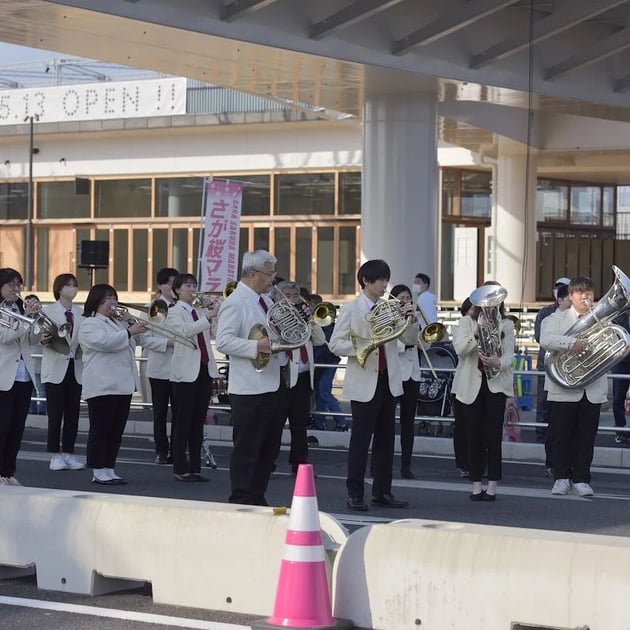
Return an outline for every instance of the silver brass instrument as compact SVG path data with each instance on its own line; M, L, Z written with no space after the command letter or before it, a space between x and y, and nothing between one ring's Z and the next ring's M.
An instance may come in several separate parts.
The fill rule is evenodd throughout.
M115 318L121 321L124 321L131 325L138 323L144 326L155 334L166 338L170 340L184 345L192 349L197 349L196 343L190 339L177 333L166 327L133 315L129 312L128 307L119 304L113 308Z
M269 337L271 344L271 353L265 353L259 352L255 358L251 360L255 371L262 371L269 361L273 353L291 350L301 347L310 339L312 332L311 322L305 320L304 311L291 302L281 290L274 286L271 290L280 294L280 298L269 307L267 312L266 325L256 324L251 328L248 336L249 340L258 340L265 337Z
M198 308L203 306L203 298L217 297L221 297L225 299L236 289L238 285L238 281L229 281L225 286L222 291L216 291L194 292L192 306Z
M0 303L0 325L15 330L22 328L25 330L30 330L31 333L37 334L41 331L37 321L30 317L14 311L11 309L10 302L5 301Z
M630 334L621 326L610 322L630 308L630 278L618 267L612 266L615 277L613 284L604 296L599 301L593 309L589 303L589 312L575 322L564 334L586 342L586 350L575 354L569 350L557 351L547 351L545 355L545 370L550 379L562 387L569 389L583 388L603 375L614 365L630 354Z
M42 340L42 344L48 346L55 351L66 356L70 351L69 339L71 330L70 324L66 322L61 325L40 310L33 319L40 328L43 335Z
M413 316L406 317L403 312L402 303L390 294L386 294L388 299L382 298L366 316L366 320L371 330L371 338L364 338L351 331L350 338L356 353L357 360L360 366L364 368L369 355L376 349L388 342L399 338L413 324Z
M478 329L478 348L481 355L502 357L501 335L499 327L501 322L500 305L507 296L507 290L502 286L495 284L481 285L472 292L469 298L472 304L481 309L477 319ZM496 377L501 369L488 366L484 366L484 371L488 381Z

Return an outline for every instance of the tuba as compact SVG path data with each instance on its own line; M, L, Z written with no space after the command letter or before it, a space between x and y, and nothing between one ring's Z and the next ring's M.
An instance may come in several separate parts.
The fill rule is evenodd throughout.
M351 341L356 353L357 360L360 366L364 368L370 354L376 349L388 342L397 339L413 324L413 317L405 317L400 300L386 293L388 297L378 302L375 306L366 316L366 320L371 330L371 337L366 339L351 331Z
M267 313L266 326L255 324L250 330L248 339L257 341L262 338L267 337L271 340L271 353L265 353L259 352L255 358L251 360L253 366L256 371L262 371L268 363L273 353L291 350L301 347L310 339L312 332L312 326L306 318L304 310L298 307L292 302L287 297L281 290L274 286L271 290L280 294L280 298L269 307Z
M589 312L575 322L564 334L586 342L586 349L579 353L573 353L567 350L557 351L547 351L545 355L545 370L551 380L562 387L569 389L583 388L603 375L614 365L630 353L630 334L622 327L610 322L630 308L630 279L618 267L612 266L615 277L614 283L593 309L589 303Z
M485 356L501 356L502 352L501 341L501 336L499 328L501 320L500 306L507 296L507 290L502 286L495 284L481 285L472 292L469 298L472 304L481 309L477 318L478 330L478 345L479 353ZM491 380L497 376L500 370L489 366L484 366L484 371L487 379Z

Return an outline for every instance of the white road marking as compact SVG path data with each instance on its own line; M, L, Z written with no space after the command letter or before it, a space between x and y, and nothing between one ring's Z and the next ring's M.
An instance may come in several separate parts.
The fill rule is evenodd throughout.
M239 630L247 626L202 620L173 617L166 615L154 614L72 604L34 599L0 596L0 605L17 606L27 608L31 608L108 618L133 621L201 630Z

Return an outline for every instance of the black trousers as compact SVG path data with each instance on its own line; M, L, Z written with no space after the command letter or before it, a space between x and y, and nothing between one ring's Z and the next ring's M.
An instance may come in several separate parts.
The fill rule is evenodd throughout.
M470 480L474 482L482 481L484 470L487 466L488 480L493 481L499 481L502 477L502 443L503 423L507 396L502 393L493 393L488 388L486 377L483 373L481 387L476 399L472 404L462 404L461 407L467 428Z
M372 439L372 457L373 479L372 496L380 497L391 492L393 455L395 435L395 417L396 399L390 392L387 371L379 375L375 392L373 398L367 402L351 401L352 425L348 456L348 467L346 484L348 496L364 498L364 480L370 443Z
M173 473L183 475L189 473L198 474L201 470L201 448L203 440L203 429L212 392L212 381L206 365L200 365L199 373L195 382L176 382L172 383L176 409L175 427L172 441Z
M625 402L627 393L630 386L630 380L625 378L613 378L612 397L612 408L615 427L626 427L625 408ZM630 362L625 358L614 367L614 372L618 374L630 374ZM624 433L623 435L629 435Z
M94 397L87 400L89 419L90 424L87 443L87 466L92 469L115 468L115 463L128 417L132 395L107 395Z
M453 444L456 467L467 471L469 470L468 449L468 434L465 417L462 408L463 405L453 393L451 400L454 415L453 438Z
M411 464L415 432L415 417L417 408L419 388L420 383L412 379L402 382L403 390L403 395L398 399L400 404L400 434L401 456L401 468L409 468Z
M575 483L585 482L590 484L591 478L590 466L592 462L594 450L594 444L599 423L600 411L600 404L590 403L585 393L580 401L574 402L551 402L551 421L553 429L553 466L555 479L570 479Z
M299 464L308 462L309 455L308 451L306 426L310 417L311 399L313 391L310 386L310 375L307 371L299 374L294 388L287 388L281 384L278 406L278 421L283 425L288 418L291 436L291 443L289 455L289 463L296 469Z
M80 402L82 387L76 380L74 372L74 360L70 358L64 379L59 383L46 382L46 393L48 422L47 445L47 451L53 453L73 453L77 436L80 410Z
M172 442L175 430L176 422L176 405L173 390L173 385L170 381L165 379L149 378L152 396L153 420L154 425L153 429L155 448L156 454L165 457L172 451ZM171 407L171 422L170 443L167 431L167 421L169 402Z
M9 390L0 390L0 477L10 477L15 474L16 466L16 459L20 448L29 407L33 388L33 383L29 382L15 382Z
M265 495L268 483L279 448L285 419L278 414L279 395L279 391L252 395L229 394L232 411L233 433L233 449L230 461L230 475L231 491L228 501L232 503L267 506Z

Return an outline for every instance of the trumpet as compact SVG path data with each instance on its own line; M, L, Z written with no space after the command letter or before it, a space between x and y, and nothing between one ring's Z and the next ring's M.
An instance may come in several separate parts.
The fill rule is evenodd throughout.
M38 322L31 317L12 310L10 303L6 301L0 302L0 325L13 330L17 330L21 328L28 330L33 334L39 334L40 328Z
M193 307L198 308L203 306L203 298L220 297L224 300L236 289L238 284L237 281L229 281L225 286L222 291L215 291L197 292L192 295L194 296L193 303Z
M197 345L190 339L178 334L166 327L133 315L129 311L127 307L119 304L113 308L114 318L120 321L126 321L128 325L139 324L144 326L155 334L166 338L172 341L180 343L192 349L197 349Z

